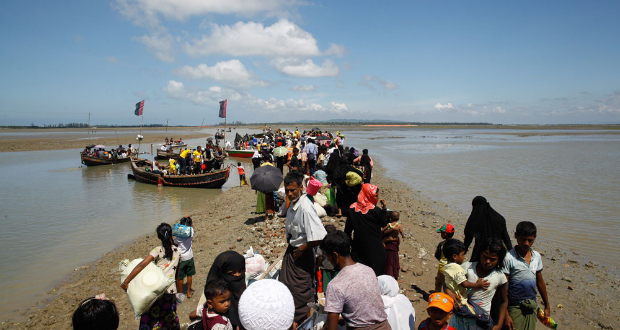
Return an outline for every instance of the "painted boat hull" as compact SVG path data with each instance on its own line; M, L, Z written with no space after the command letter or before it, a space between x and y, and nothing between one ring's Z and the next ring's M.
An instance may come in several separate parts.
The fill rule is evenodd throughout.
M228 154L228 156L232 157L245 158L250 158L254 155L255 151L256 150L226 150Z
M131 162L131 168L135 180L139 182L151 184L161 184L165 186L171 186L189 188L209 188L213 189L220 188L226 183L230 173L230 167L228 167L219 171L205 174L191 175L161 175L146 171L145 168L151 166L151 162L142 159L134 158Z

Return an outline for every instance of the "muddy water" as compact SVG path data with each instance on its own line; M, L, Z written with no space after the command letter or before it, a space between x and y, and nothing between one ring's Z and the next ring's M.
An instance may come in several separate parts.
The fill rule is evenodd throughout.
M620 227L620 135L597 135L595 131L590 135L529 136L525 137L519 136L518 131L498 130L459 130L410 128L371 132L365 131L346 131L346 144L368 148L371 156L378 158L387 169L388 176L402 180L433 200L443 203L468 215L471 211L471 200L478 195L486 197L493 207L506 218L511 236L517 223L525 220L534 222L539 228L539 238L578 252L587 258L609 266L617 272L620 267L620 259L608 257L619 254L620 248L617 243ZM457 236L462 234L463 228L457 228Z
M232 170L229 180L222 189L187 189L144 184L129 180L127 176L131 171L129 163L108 166L80 167L79 150L58 150L8 153L0 153L0 167L3 172L0 193L0 223L3 229L0 253L2 280L0 284L0 291L7 293L0 296L0 318L5 319L12 310L24 308L41 300L45 293L77 267L97 258L121 244L134 239L146 233L152 233L160 222L174 222L192 211L196 205L239 183L236 170ZM189 141L196 144L203 141Z

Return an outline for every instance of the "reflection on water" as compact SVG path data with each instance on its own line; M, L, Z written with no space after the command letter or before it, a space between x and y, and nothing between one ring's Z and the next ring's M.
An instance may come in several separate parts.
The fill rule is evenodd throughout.
M407 183L432 199L443 202L469 215L471 208L471 200L478 195L485 196L494 208L507 218L509 229L513 230L518 222L527 220L536 223L539 228L539 237L565 248L570 248L602 264L609 265L617 270L620 266L620 259L609 259L609 255L620 251L616 238L620 231L620 167L616 165L620 160L620 135L595 135L532 136L522 137L510 130L456 130L442 129L432 130L419 128L372 132L364 131L345 132L347 145L368 149L371 156L378 158L386 169L389 176ZM399 137L390 139L371 139L381 135Z

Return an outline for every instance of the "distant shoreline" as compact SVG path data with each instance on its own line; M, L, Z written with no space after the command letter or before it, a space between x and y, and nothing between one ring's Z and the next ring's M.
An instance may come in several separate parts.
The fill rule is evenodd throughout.
M95 130L87 128L0 128L0 152L15 152L49 150L80 149L89 144L99 144L110 146L136 144L136 136L140 131L140 127L121 127L117 128L99 128ZM405 129L478 129L520 130L524 132L495 132L492 134L499 134L516 135L522 137L534 136L569 135L588 135L595 131L599 135L620 135L620 125L465 125L400 125L379 124L375 125L318 125L331 131L347 128L347 130L375 130L392 128L396 130ZM187 140L207 137L212 135L219 126L199 126L193 127L184 126L180 127L142 127L143 144L158 144L163 143L166 137L180 138ZM262 130L265 125L244 125L237 128ZM280 128L294 129L292 126L277 126L277 124L266 124L273 129ZM297 125L300 130L309 130L316 125ZM580 132L557 132L565 130L577 130ZM231 133L235 133L237 127L231 125L232 129ZM546 132L531 132L531 130L543 130ZM206 133L205 130L214 130Z

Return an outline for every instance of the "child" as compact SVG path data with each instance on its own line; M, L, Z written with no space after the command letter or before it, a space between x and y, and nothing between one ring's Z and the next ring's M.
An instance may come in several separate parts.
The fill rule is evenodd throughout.
M435 279L435 292L442 292L442 288L445 280L444 274L443 276L444 267L447 263L447 260L443 252L442 248L445 242L449 239L453 237L455 230L452 224L447 223L442 225L437 231L437 232L441 233L441 237L444 241L440 242L437 247L434 257L439 261L438 272Z
M192 283L192 276L196 274L192 246L194 231L191 227L191 233L189 237L177 237L176 240L179 249L181 253L179 268L179 275L177 279L177 289L179 293L183 293L183 283L186 276L187 278L187 298L191 298L193 294L193 290L191 289ZM185 216L180 220L180 224L192 227L193 224L191 217Z
M385 274L393 277L398 280L400 267L399 260L399 246L400 242L399 233L403 239L405 238L404 231L401 224L398 222L400 217L398 211L392 211L388 213L390 219L390 223L386 227L382 229L383 238L383 242L386 252L386 265Z
M536 287L543 301L545 316L550 316L550 305L546 290L546 284L543 278L542 273L543 266L540 254L531 248L536 238L537 232L536 226L531 222L525 221L517 224L516 228L515 237L517 241L517 245L507 254L503 264L502 270L508 279L508 315L505 320L504 324L511 329L524 330L536 329L536 322L537 318L536 313L537 308L536 299Z
M244 167L243 167L241 162L238 162L236 167L237 167L240 180L240 186L247 185L247 184ZM234 166L233 164L230 165Z
M233 328L231 323L227 316L231 301L231 292L226 281L219 279L209 281L205 286L204 291L206 299L206 304L198 306L197 310L191 312L190 317L191 320L201 319L201 322L193 323L187 330L232 330Z
M157 236L161 241L161 246L155 247L145 259L136 266L121 285L121 288L126 291L130 282L138 274L153 260L163 271L165 275L174 280L178 275L178 266L180 258L180 251L174 244L171 225L162 222L156 229ZM141 316L139 329L152 329L156 328L173 329L178 329L180 326L179 319L176 313L176 301L175 297L176 291L176 283L172 283L167 289L165 293L155 301L148 311Z
M435 292L430 295L427 310L429 317L420 323L417 330L456 330L447 323L449 321L453 314L452 310L454 305L453 299L445 293Z
M316 250L318 258L316 259L318 263L321 275L321 286L319 292L325 293L327 289L327 286L332 279L339 273L335 270L334 266L325 256L323 252L320 247L317 247ZM334 225L325 225L324 227L327 233L331 233L338 231Z
M74 330L117 330L119 323L119 317L117 309L114 303L109 300L103 293L94 297L89 298L81 302L73 314L72 319L72 325Z
M454 312L458 315L464 318L475 318L479 326L484 329L491 329L493 325L489 315L478 305L468 302L467 289L477 289L481 288L486 290L489 286L489 281L480 278L474 283L468 281L464 270L461 264L464 263L466 250L463 242L455 239L448 239L443 246L443 250L444 254L448 260L448 264L444 265L444 270L446 293L454 298L455 304Z
M487 314L491 314L491 306L498 311L492 316L496 321L493 330L499 330L503 326L508 304L507 293L507 280L505 275L500 271L506 254L506 250L501 239L492 238L479 245L477 250L479 255L475 259L480 262L465 262L462 266L465 270L467 279L471 282L476 281L480 278L490 281L488 289L472 289L468 290L469 302L480 306ZM475 319L464 318L455 313L448 324L457 329L480 329L477 325ZM496 291L499 292L497 301L494 298Z

